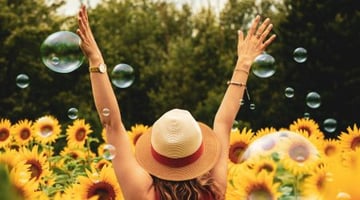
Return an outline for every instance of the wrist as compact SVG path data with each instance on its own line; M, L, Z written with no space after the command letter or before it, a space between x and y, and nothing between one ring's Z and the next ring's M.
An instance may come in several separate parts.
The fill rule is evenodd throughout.
M253 60L243 59L238 59L236 64L235 69L242 70L240 71L245 71L249 72L252 64L253 62Z

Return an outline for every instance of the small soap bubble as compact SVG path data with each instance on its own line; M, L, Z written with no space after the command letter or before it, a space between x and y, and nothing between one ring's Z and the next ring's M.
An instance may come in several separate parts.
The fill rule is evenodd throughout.
M302 63L306 61L307 59L307 51L306 49L302 47L299 47L295 49L293 53L293 57L296 62L298 63Z
M107 160L113 160L115 158L116 154L116 150L114 146L110 144L105 144L103 148L103 158Z
M103 108L102 113L102 115L106 117L110 115L110 109L107 108Z
M131 65L121 63L121 64L116 65L113 69L111 73L111 80L114 85L119 88L126 88L132 85L135 79L134 69L130 66Z
M245 100L244 99L240 99L240 104L241 106L245 104Z
M252 70L253 74L260 78L266 78L270 77L276 72L275 61L274 57L266 53L263 53L256 57L253 64L252 65Z
M285 90L285 96L288 98L293 98L294 96L294 89L291 87L287 87Z
M319 107L320 107L321 103L321 99L320 95L316 92L309 92L306 97L306 103L308 107L315 109Z
M232 128L232 129L236 129L239 128L239 121L235 120L234 121Z
M254 103L252 103L248 106L250 106L250 110L255 110L256 106Z
M305 112L303 116L305 119L309 119L310 117L310 113L306 112Z
M71 108L69 108L67 113L70 120L71 118L73 120L78 118L78 109L73 107Z
M16 78L16 84L18 87L23 89L28 87L29 85L30 84L28 75L24 74L19 74Z
M72 32L66 31L60 31L54 33L50 35L45 39L41 45L40 50L42 61L50 70L60 73L68 73L74 71L80 67L84 60L84 56L81 50L80 45L80 37L76 34Z
M325 119L323 123L324 129L326 131L329 133L334 133L332 132L336 131L337 126L337 122L336 120L332 118L327 118L329 119Z
M350 200L351 199L351 195L345 192L339 192L336 197L337 200Z

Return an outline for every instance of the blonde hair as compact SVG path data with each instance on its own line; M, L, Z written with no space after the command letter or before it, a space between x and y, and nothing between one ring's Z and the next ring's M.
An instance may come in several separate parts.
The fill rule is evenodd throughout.
M204 199L204 195L206 197L211 196L215 199L223 199L220 191L218 187L212 178L211 179L210 173L207 173L202 176L197 178L183 181L174 181L164 180L157 177L153 176L153 182L155 190L160 200L191 200Z

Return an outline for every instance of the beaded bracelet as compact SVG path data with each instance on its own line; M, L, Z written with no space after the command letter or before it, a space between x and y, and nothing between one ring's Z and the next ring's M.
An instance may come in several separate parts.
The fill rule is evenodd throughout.
M233 85L241 87L244 87L245 89L246 94L249 101L250 101L250 95L247 89L246 84L230 80L228 82L227 80L227 85Z

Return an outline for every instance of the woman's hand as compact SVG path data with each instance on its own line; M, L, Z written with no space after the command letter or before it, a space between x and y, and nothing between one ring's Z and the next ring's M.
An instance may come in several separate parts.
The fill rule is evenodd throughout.
M81 38L80 47L85 55L89 60L90 62L94 62L98 61L102 62L102 56L94 37L91 28L89 24L87 12L85 5L82 5L80 10L78 14L78 24L79 28L77 29L77 33L80 37Z
M261 54L266 48L268 45L272 43L276 36L274 34L269 37L268 39L268 36L273 27L274 26L270 23L270 19L268 17L259 27L260 17L258 14L254 20L246 36L247 37L245 37L243 32L239 30L238 33L238 44L237 48L238 60L244 61L246 63L251 64L257 56Z

